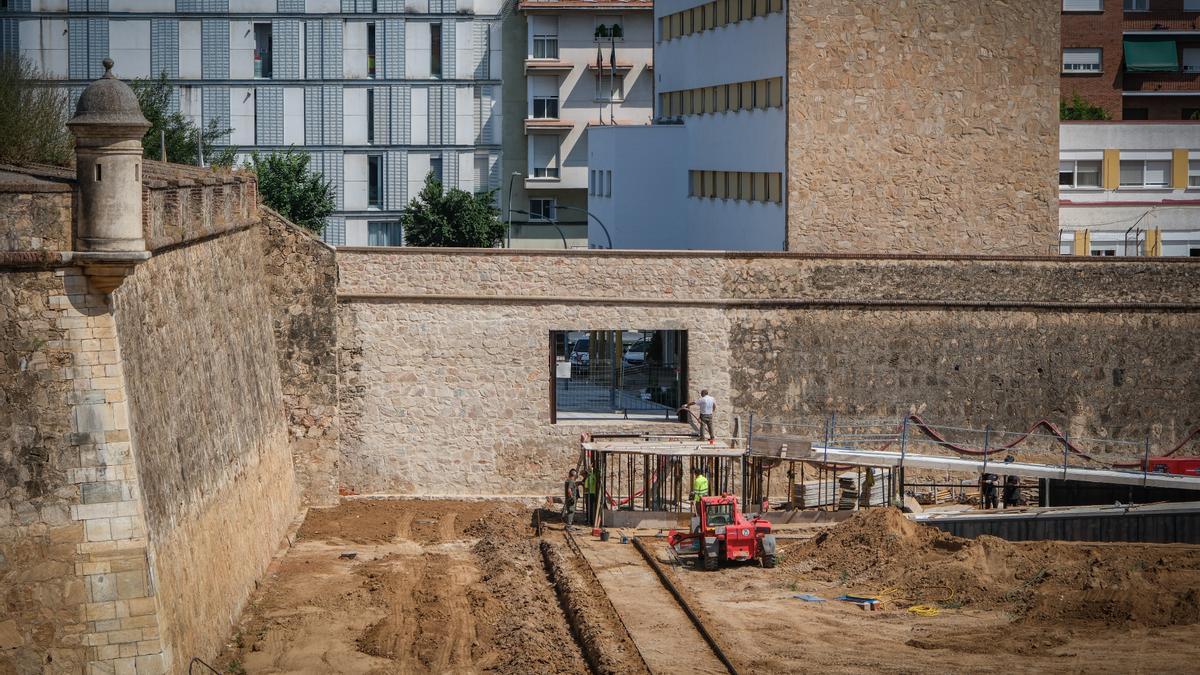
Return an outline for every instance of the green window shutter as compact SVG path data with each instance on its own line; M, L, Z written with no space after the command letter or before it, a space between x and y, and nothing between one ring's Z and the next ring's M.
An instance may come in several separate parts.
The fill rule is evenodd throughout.
M1179 70L1178 53L1175 40L1171 39L1145 39L1141 40L1128 39L1124 40L1124 55L1127 72L1175 72Z

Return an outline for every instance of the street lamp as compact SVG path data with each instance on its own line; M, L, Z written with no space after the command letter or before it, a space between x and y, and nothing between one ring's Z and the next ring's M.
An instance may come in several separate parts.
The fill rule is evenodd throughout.
M595 219L605 233L608 243L608 249L612 249L613 247L611 236L606 227L598 217L586 209L580 207L556 205L555 209L564 209L584 212L588 216Z
M516 177L524 175L520 171L515 171L511 174L508 186L507 205L507 238L506 248L511 248L511 218L512 212L511 203L513 188L513 181Z

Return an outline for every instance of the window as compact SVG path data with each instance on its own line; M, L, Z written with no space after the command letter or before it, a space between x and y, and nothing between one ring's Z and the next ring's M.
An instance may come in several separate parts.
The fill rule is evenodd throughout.
M367 131L366 135L368 144L375 144L375 89L367 88L366 93Z
M531 146L530 158L531 168L531 174L532 178L553 179L559 178L559 165L558 161L559 147L559 139L558 135L540 134L534 134L530 136Z
M1182 68L1184 72L1200 72L1200 48L1182 48Z
M402 226L400 222L390 221L368 222L368 245L373 246L390 246L397 247L403 245L403 237Z
M382 155L368 155L368 208L382 208L382 178L383 174L382 169Z
M1149 0L1124 0L1124 11L1149 11Z
M1200 11L1200 0L1184 0L1184 11Z
M254 23L254 29L255 46L254 53L254 77L268 79L272 78L272 27L270 23Z
M1193 159L1189 161L1188 178L1188 187L1193 188L1200 188L1200 160Z
M589 175L588 194L592 196L596 196L596 176L597 170L591 169L589 171Z
M435 180L442 184L443 180L443 163L441 157L430 157L430 172L433 176Z
M1200 120L1200 108L1185 108L1187 107L1181 109L1181 120Z
M586 418L590 415L609 418L615 413L644 420L676 421L678 407L697 392L688 392L687 373L687 331L676 330L636 329L609 329L572 329L552 331L546 344L552 363L549 368L550 390L554 423L564 418Z
M374 78L376 75L376 25L373 23L367 23L367 73L369 78Z
M538 119L558 119L558 96L535 96L533 99L533 118Z
M557 220L556 211L556 200L552 198L531 198L529 202L529 215L531 219L538 220L548 220L552 221Z
M1103 11L1103 0L1063 0L1062 7L1062 11L1067 12Z
M612 197L612 170L606 170L604 183L605 190L604 197Z
M1123 120L1149 120L1149 112L1148 108L1122 108L1122 116Z
M1171 160L1120 160L1120 187L1141 187L1156 188L1168 186L1171 169Z
M557 59L559 55L558 46L558 35L533 35L533 58L538 59Z
M1104 257L1110 257L1116 255L1116 249L1112 248L1106 248L1104 249L1093 249L1091 252L1091 256Z
M605 72L601 71L596 74L596 82L595 101L602 102L619 102L623 101L624 95L624 77L618 73L615 77L609 72Z
M688 174L688 193L690 197L705 198L734 199L746 201L782 203L782 173L774 172L743 172L690 170Z
M1059 180L1059 186L1067 188L1100 188L1101 160L1066 160L1060 161Z
M1066 73L1098 73L1102 71L1101 60L1102 50L1098 48L1068 48L1063 50L1063 59L1062 70Z
M431 47L430 58L431 78L442 78L442 23L431 23L430 27Z

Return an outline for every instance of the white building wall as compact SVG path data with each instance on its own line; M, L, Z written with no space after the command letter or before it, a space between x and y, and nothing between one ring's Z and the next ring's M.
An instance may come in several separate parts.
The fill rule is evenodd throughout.
M346 221L346 240L345 245L350 246L365 246L369 245L369 227L367 219L358 219L348 218Z
M366 210L368 205L368 170L367 155L359 153L345 153L344 158L344 206L347 211L359 211Z
M66 20L50 19L28 19L19 22L19 35L20 55L36 68L45 78L64 78L68 76L68 59L67 42L61 38L67 28Z
M456 87L455 92L456 99L455 104L456 119L455 124L455 138L449 140L458 145L472 145L475 141L474 125L475 115L474 91L472 86L466 85Z
M255 144L255 89L248 87L230 87L230 125L233 129L230 138L230 144L238 146L251 146Z
M474 22L468 21L445 22L443 30L448 30L452 25L455 32L455 71L452 76L459 79L474 79Z
M230 45L230 78L235 79L252 79L254 75L254 53L255 41L252 21L230 21L229 41Z
M275 0L229 0L229 11L235 13L274 13L276 9L276 4Z
M179 99L180 101L180 112L191 121L193 125L200 126L202 118L202 91L200 87L196 86L181 86Z
M1091 252L1113 251L1117 256L1144 254L1144 238L1147 231L1160 229L1162 237L1162 256L1189 255L1200 247L1200 187L1126 187L1111 190L1100 187L1082 188L1060 187L1060 253L1070 253L1073 249L1075 231L1086 230L1091 234ZM1139 123L1104 122L1063 123L1060 128L1060 161L1102 161L1106 150L1119 150L1118 160L1175 160L1175 150L1187 150L1187 162L1200 165L1200 126L1187 122Z
M428 143L429 105L429 88L413 86L411 90L410 103L410 133L411 143L415 145L423 145Z
M365 88L357 87L348 87L343 90L343 143L347 145L365 145L367 141L367 94Z
M307 13L313 14L330 13L336 13L340 11L340 0L306 0L305 8Z
M427 152L408 152L408 195L410 200L417 197L421 191L424 185L424 180L430 169L430 162L431 154Z
M179 25L179 45L180 53L179 57L180 77L184 79L197 79L202 77L202 22L193 20L180 20Z
M114 60L113 73L122 79L143 78L150 77L150 20L111 20L109 24L110 57Z
M406 21L405 26L405 57L406 77L414 79L422 79L429 78L431 74L431 46L430 23L418 21Z
M304 99L304 90L300 87L286 87L284 91L284 99L283 103L284 111L284 144L300 146L304 145L304 118L305 114Z
M360 79L367 78L368 74L367 39L367 23L360 21L348 21L344 23L343 36L343 65L344 77L350 79Z
M161 12L167 13L175 11L175 4L174 0L109 0L108 5L109 12Z

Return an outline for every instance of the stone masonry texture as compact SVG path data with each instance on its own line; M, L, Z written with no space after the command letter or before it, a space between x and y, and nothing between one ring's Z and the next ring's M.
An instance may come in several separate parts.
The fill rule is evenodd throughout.
M315 323L304 315L324 306L332 335L334 299L331 251L289 225L261 221L253 178L145 162L145 237L155 251L111 296L97 292L80 268L70 265L73 172L42 166L19 171L0 166L0 194L8 236L0 242L0 673L182 673L190 656L213 657L299 508L285 392L332 398L333 349L303 335ZM282 322L276 292L282 285L301 287L311 281L319 302L294 291ZM280 375L281 352L296 356L305 366L285 379ZM291 251L268 269L268 258L277 251Z
M334 251L315 236L288 222L274 212L263 207L264 238L263 262L271 294L270 303L273 317L282 389L298 484L303 504L328 505L337 502L338 446L337 403L338 378L337 365L337 268Z
M690 396L703 387L713 390L721 406L718 433L730 433L734 416L802 421L831 414L897 419L906 412L918 412L939 424L1018 430L1045 416L1078 436L1118 436L1169 448L1200 423L1200 382L1195 341L1200 338L1200 265L1190 261L1137 259L1117 262L1061 258L1001 258L596 252L554 253L387 251L339 248L342 458L339 480L349 491L421 494L545 494L576 457L581 431L612 430L608 422L549 422L548 334L552 330L671 328L688 330Z
M1059 4L1042 0L1017 0L1005 3L932 0L788 0L788 250L803 252L879 252L1043 255L1057 242L1057 187L1053 181L1057 150L1060 55Z

